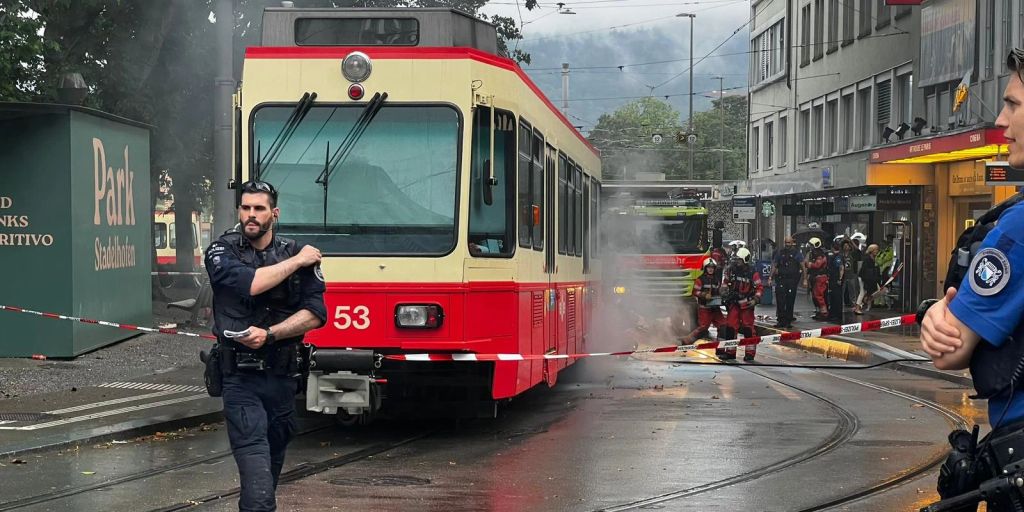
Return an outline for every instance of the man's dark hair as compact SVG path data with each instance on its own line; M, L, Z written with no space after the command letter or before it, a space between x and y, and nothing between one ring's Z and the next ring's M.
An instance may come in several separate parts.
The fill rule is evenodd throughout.
M241 188L242 194L248 194L263 193L268 195L270 199L270 208L276 208L278 194L275 188L270 183L262 181L255 181L251 180L242 184Z
M1024 71L1024 49L1018 48L1012 48L1008 54L1006 64L1008 70L1014 72L1024 83L1024 74L1021 72Z

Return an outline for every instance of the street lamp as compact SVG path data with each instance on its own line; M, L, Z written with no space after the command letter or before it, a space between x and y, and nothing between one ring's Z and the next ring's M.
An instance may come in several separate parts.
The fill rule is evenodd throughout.
M694 19L696 15L692 13L682 13L675 15L678 17L685 17L690 18L690 41L689 50L690 56L689 60L690 64L689 75L689 112L688 131L693 133L693 67L694 63L693 58L693 37L694 33L693 28ZM689 179L693 180L693 146L691 143L689 154Z

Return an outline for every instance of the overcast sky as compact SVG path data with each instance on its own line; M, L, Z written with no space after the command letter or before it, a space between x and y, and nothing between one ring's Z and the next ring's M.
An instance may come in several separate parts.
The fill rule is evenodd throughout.
M723 76L725 90L746 95L749 31L745 24L750 14L749 1L741 0L595 0L565 1L564 8L576 14L560 14L557 4L545 2L530 12L511 0L493 0L480 11L489 14L497 13L524 21L524 38L518 46L531 54L532 62L523 68L556 105L561 106L561 62L570 63L570 112L572 121L587 131L603 112L611 112L636 97L650 95L669 100L685 122L688 112L688 96L690 19L675 16L682 12L694 13L694 58L697 62L708 53L713 55L695 65L694 74L694 111L710 108L710 96L717 97L718 81L712 76ZM678 61L638 66L634 64L671 60ZM592 69L600 66L612 66L605 69ZM615 66L625 66L621 71Z

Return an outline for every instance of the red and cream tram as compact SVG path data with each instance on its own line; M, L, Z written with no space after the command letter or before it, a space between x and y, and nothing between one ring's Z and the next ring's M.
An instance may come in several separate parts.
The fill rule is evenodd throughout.
M307 409L361 419L393 403L493 415L495 404L543 382L552 385L571 360L475 362L410 362L381 359L381 355L407 353L480 353L565 354L585 351L599 286L600 263L596 255L601 161L597 152L514 62L498 55L495 27L471 16L447 9L312 9L272 8L265 10L262 46L246 50L242 83L236 98L236 178L243 181L252 177L272 183L279 190L279 233L322 249L329 323L308 337L315 351L306 390Z

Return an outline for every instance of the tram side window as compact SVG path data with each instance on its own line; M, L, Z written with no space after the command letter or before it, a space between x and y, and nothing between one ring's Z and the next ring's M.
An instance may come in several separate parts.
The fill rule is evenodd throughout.
M519 231L518 238L520 247L528 248L532 246L532 224L531 177L532 145L533 140L532 129L529 124L521 120L519 126L518 169L518 179Z
M565 196L565 212L567 228L565 232L566 242L566 254L571 256L575 255L575 185L574 176L576 164L570 160L566 172L566 182L567 184Z
M574 173L575 195L574 201L575 213L574 219L575 221L575 242L574 247L576 256L582 256L583 252L583 231L582 227L583 223L583 191L582 172L581 168L577 166Z
M166 224L158 222L155 222L153 226L154 242L155 249L162 249L167 248L168 239L167 238L168 233Z
M558 202L558 232L557 237L559 254L566 254L567 248L567 238L568 220L567 211L567 177L568 163L565 155L560 152L558 159L558 190L557 194Z
M591 212L590 211L590 176L584 176L583 195L583 250L583 271L585 274L590 272L590 228L591 224L590 219Z
M539 251L543 250L544 243L544 179L543 175L544 169L544 139L541 133L535 131L532 148L532 160L531 185L532 195L531 199L532 207L537 210L535 215L531 209L532 235L533 248Z
M494 176L497 183L492 190L492 204L488 205L484 202L484 187L488 178L485 163L491 158L489 145L490 133L488 126L490 119L490 110L479 108L474 111L472 142L472 157L469 214L469 238L471 254L478 257L509 256L514 252L515 245L513 241L515 230L513 210L515 203L515 161L516 123L514 115L510 112L496 109L494 113Z
M600 191L600 183L595 179L591 180L590 199L590 227L591 231L590 244L590 257L593 261L599 259L599 255L600 217L600 209L599 205Z

